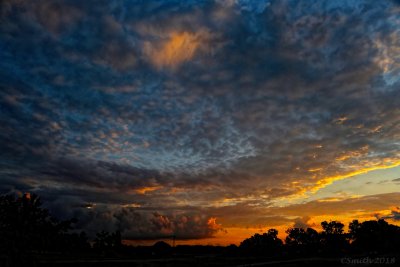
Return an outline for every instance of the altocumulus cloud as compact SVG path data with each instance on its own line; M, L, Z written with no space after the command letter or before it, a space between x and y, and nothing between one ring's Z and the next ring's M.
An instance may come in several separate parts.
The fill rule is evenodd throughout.
M393 1L98 1L41 1L7 0L0 3L0 140L1 192L28 191L36 192L52 202L52 208L62 216L78 213L83 219L82 228L113 229L131 224L126 231L126 238L148 238L177 233L183 238L211 237L219 228L211 218L219 215L216 208L227 203L261 204L267 206L277 197L287 197L320 187L349 173L399 164L399 84L399 5ZM96 204L91 209L83 208L88 203ZM135 211L125 205L137 205Z

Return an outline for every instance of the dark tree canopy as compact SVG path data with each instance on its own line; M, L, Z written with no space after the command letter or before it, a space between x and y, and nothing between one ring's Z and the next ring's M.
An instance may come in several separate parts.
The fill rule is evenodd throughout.
M377 221L373 220L369 221L365 221L361 223L357 220L353 220L349 225L349 235L352 241L352 247L354 251L359 252L377 253L388 252L400 252L400 228L394 225L389 225L385 220L381 219Z
M99 251L104 253L105 252L107 253L120 249L122 245L121 232L119 231L113 232L115 233L111 233L104 231L100 231L102 232L97 233L94 241L93 248Z
M16 259L20 259L32 252L40 253L44 251L59 251L66 252L74 250L84 250L90 247L87 241L87 236L83 233L69 233L76 220L72 219L67 221L59 221L50 215L47 209L41 207L42 203L37 195L27 193L22 196L18 197L11 195L0 196L0 248L2 252Z
M273 255L280 251L283 244L282 240L277 237L278 233L277 229L270 229L265 233L261 234L257 234L245 240L240 244L240 248L241 248L249 253L256 254Z
M302 228L290 228L286 231L287 235L285 243L291 253L298 255L314 255L318 253L320 242L320 237L319 233L315 230L311 228L304 229Z
M344 224L340 223L341 222L334 221L326 222L328 221L323 221L321 224L321 225L323 229L323 233L327 235L339 235L343 234L344 230Z
M349 242L348 235L344 233L344 225L340 222L336 221L332 221L328 222L324 220L321 224L323 230L320 234L320 243L322 252L326 255L335 255L333 256L341 255L347 251L349 246Z

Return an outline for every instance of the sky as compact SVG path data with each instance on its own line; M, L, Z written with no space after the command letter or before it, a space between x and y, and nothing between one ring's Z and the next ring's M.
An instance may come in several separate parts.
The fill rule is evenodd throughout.
M120 231L126 243L145 244L176 236L177 244L236 244L255 233L277 228L281 237L287 227L318 227L322 220L338 220L347 223L353 219L364 220L382 218L398 225L400 220L400 3L396 1L356 1L222 0L154 1L2 0L0 8L0 194L21 194L28 192L38 194L51 212L60 219L79 218L77 227L92 236L99 231Z

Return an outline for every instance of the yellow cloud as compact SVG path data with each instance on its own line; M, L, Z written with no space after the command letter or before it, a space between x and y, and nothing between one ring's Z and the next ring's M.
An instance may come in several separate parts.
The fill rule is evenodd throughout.
M324 169L322 168L314 168L312 169L307 170L310 172L318 172Z
M334 181L346 179L356 175L363 174L367 173L371 171L385 169L393 168L399 166L400 166L400 161L387 161L383 160L383 164L381 164L369 167L363 168L359 170L354 171L343 174L326 177L318 181L312 188L308 189L308 191L315 192L322 188L326 187L328 185L332 184Z
M355 165L349 165L346 172L342 169L341 173L330 175L316 169L308 169L309 172L313 173L312 177L315 182L304 183L301 182L303 178L300 178L300 183L291 183L285 185L288 187L296 190L296 193L288 196L284 196L276 199L274 205L280 206L297 203L297 202L307 198L312 194L315 193L321 189L326 187L337 181L353 177L354 176L367 173L372 171L379 170L388 169L400 166L400 160L395 158L383 158L385 159L370 161L361 161ZM366 146L356 152L351 152L347 155L343 155L335 160L340 161L348 160L353 157L358 156L365 152L369 148Z
M348 199L353 199L360 198L363 196L361 195L356 195L348 196L344 195L346 196L335 197L331 197L315 200L318 202L335 202L342 201Z

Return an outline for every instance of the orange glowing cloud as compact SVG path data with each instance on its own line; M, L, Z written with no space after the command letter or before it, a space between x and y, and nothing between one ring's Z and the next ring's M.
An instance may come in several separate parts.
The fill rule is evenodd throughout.
M143 194L141 195L148 193L146 192L150 192L158 190L162 188L162 186L150 186L148 187L143 187L135 189L134 192L138 194Z
M183 63L188 61L192 59L197 51L201 43L201 33L179 32L172 32L169 36L166 41L162 42L161 44L147 43L144 45L145 54L149 57L150 61L155 67L160 68L168 67L173 69L179 66Z
M207 224L208 227L213 230L220 230L222 226L216 222L217 218L213 217L212 217L208 219Z

